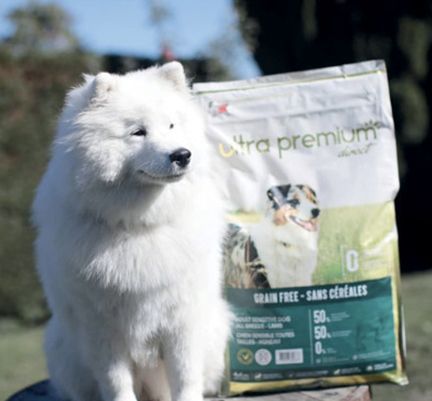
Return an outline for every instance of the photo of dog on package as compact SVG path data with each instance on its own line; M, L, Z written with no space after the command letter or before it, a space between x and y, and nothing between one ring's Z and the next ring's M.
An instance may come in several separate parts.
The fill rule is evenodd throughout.
M289 184L270 187L267 191L265 210L258 222L249 225L243 224L230 224L224 250L224 262L226 286L233 288L277 288L293 286L305 286L312 285L312 277L316 267L318 250L319 220L320 211L315 191L309 186L300 184L294 185Z

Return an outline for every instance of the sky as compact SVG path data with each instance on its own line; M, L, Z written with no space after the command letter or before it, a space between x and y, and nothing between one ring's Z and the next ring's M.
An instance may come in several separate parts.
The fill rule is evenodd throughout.
M65 9L72 18L72 29L84 48L99 53L115 53L129 55L156 57L160 54L160 36L150 21L148 0L38 0L44 3L55 3ZM192 57L208 53L211 43L229 32L239 39L239 34L232 30L235 20L235 15L233 11L232 0L163 0L163 3L171 13L169 21L165 26L164 33L169 39L175 56L180 58ZM233 72L237 78L248 78L259 75L259 71L251 56L243 46L237 46L234 58L231 63ZM6 36L12 32L12 27L7 19L8 13L16 7L27 4L29 0L0 0L0 37Z

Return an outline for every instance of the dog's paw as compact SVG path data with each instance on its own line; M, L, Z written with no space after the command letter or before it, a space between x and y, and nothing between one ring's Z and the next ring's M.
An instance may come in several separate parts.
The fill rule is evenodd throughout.
M180 393L178 397L174 397L174 400L172 401L203 401L203 395L201 392L193 391L186 391L184 392Z

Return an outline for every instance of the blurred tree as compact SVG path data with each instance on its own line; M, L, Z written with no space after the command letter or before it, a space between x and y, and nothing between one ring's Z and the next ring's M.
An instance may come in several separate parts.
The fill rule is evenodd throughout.
M160 42L160 58L164 61L171 61L175 59L175 56L173 52L170 36L167 31L168 23L172 17L172 14L169 9L166 5L163 0L148 0L148 4L150 17L150 23L155 29Z
M249 51L253 48L253 41L246 42L239 33L238 26L242 25L246 26L253 25L253 21L249 20L243 20L241 11L236 17L231 20L226 20L223 28L219 36L208 43L206 53L207 56L212 62L208 64L208 68L219 70L222 65L226 73L221 76L218 76L218 80L230 80L235 79L235 76L238 75L237 66L241 61L242 53ZM212 75L210 70L208 75Z
M30 209L35 189L48 160L49 148L55 129L55 123L63 102L65 91L80 80L82 72L97 71L100 58L77 51L77 41L70 32L69 20L64 12L56 6L38 4L32 1L27 8L18 8L9 15L14 25L14 33L0 44L0 245L0 316L9 316L18 317L27 322L36 322L47 317L47 312L42 294L34 268L32 246L34 235L30 221Z
M178 60L183 64L187 76L192 77L196 82L206 81L223 80L231 76L226 66L221 63L217 58L204 57L202 58L182 59ZM102 57L102 69L109 72L122 74L132 70L147 68L156 64L161 64L167 61L161 54L161 59L156 59L140 57L131 57L115 54L107 54Z
M197 81L214 80L223 80L232 79L230 65L223 62L228 59L233 60L236 52L236 46L239 42L239 38L235 38L232 34L235 30L230 27L222 38L209 44L209 51L204 55L189 59L185 59L179 60L184 64L187 75ZM175 50L175 42L177 38L170 30L170 26L172 26L174 15L169 7L164 0L146 0L149 14L149 23L155 30L159 40L160 52L158 59L154 60L136 57L134 58L129 57L123 59L128 61L131 68L125 68L126 64L121 62L120 72L125 72L131 69L133 64L137 68L145 68L156 62L161 63L171 61L177 58ZM123 58L116 55L107 55L108 67L108 71L115 72L114 64L110 65L110 61L119 61Z
M0 49L0 239L0 316L14 316L28 322L33 322L46 318L47 313L34 267L32 247L34 236L30 220L30 211L35 189L46 166L57 117L62 107L65 91L80 80L82 71L93 72L97 67L98 61L95 57L73 53L62 53L61 58L56 55L23 55L18 57Z
M425 184L432 170L432 138L430 117L432 110L432 70L431 66L432 42L432 2L428 0L383 0L374 2L357 0L273 0L266 2L259 0L235 0L236 7L258 26L253 35L254 46L254 56L263 73L268 74L322 67L372 59L384 59L388 67L402 178L402 187L396 202L399 229L402 267L405 271L432 267L432 254L429 250L429 229L432 225L432 214L418 209L418 200L429 199L431 192L430 186ZM250 24L240 24L241 32L247 41L251 41Z
M4 41L15 53L20 54L35 52L69 51L76 50L78 46L78 41L72 33L70 29L71 17L61 8L53 3L43 4L31 1L27 6L17 8L9 14L9 18L14 26L14 31L10 37Z

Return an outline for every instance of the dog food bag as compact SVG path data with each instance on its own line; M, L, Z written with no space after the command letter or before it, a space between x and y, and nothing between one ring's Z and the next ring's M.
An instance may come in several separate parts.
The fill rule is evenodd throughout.
M336 67L278 75L243 81L194 84L195 95L208 112L208 134L217 159L213 167L226 187L229 203L228 230L224 253L226 296L235 315L227 356L225 395L288 389L390 381L400 384L407 384L404 366L403 329L399 288L400 280L394 201L399 186L394 128L384 61L370 61Z

